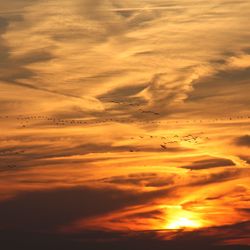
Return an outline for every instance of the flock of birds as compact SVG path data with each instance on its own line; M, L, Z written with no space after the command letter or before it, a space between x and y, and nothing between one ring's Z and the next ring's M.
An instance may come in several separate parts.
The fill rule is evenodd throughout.
M141 140L156 139L159 141L160 141L159 146L162 150L166 151L172 148L168 145L175 145L176 143L177 147L181 142L184 142L192 144L198 144L204 142L205 140L209 140L209 137L205 137L200 135L196 135L188 134L190 135L179 136L181 135L165 136L159 136L151 135L132 137L129 139L133 140L137 141L136 142L141 139ZM137 152L141 150L130 149L130 152Z
M151 145L159 145L159 148L165 151L169 150L169 145L174 144L179 145L179 143L184 142L195 144L197 144L209 138L207 136L206 139L201 131L199 134L193 135L195 134L181 135L176 134L172 135L155 135L149 134L139 135L128 137L123 139L131 141L127 145L135 144L136 146L128 150L128 152L139 152L144 150L140 150L140 145L144 144ZM7 149L0 149L0 160L4 165L4 169L0 168L0 171L4 171L13 169L17 168L17 165L8 163L11 159L12 160L18 161L19 157L25 157L27 151L23 150L19 150L11 148ZM15 118L22 121L37 119L47 119L50 121L54 121L53 118L48 117L44 116L33 116L29 117L21 117ZM70 123L75 124L80 124L76 122L70 121ZM155 140L153 142L148 140Z
M5 149L4 150L0 150L0 167L3 163L4 167L5 168L0 168L0 172L5 172L7 170L16 169L18 166L16 164L8 163L6 163L10 161L8 160L16 160L16 157L19 156L23 156L25 154L25 150L6 149Z
M129 118L115 118L93 119L64 119L56 117L44 115L34 114L35 115L0 116L0 120L11 121L15 120L18 122L13 125L18 128L26 128L34 126L53 126L60 127L90 125L95 125L113 123L131 123L144 124L146 123L158 125L163 124L177 124L182 125L194 123L206 123L231 122L250 119L250 116L245 116L223 117L211 119L181 120L153 120L155 119L147 120L141 120ZM158 143L160 149L167 151L173 145L178 145L183 142L187 143L196 144L202 143L210 139L201 132L197 134L179 135L176 134L172 135L140 135L128 138L127 139L136 141L137 146L140 140L143 140L143 143L154 145ZM0 149L0 161L7 163L6 159L16 158L17 156L21 157L26 154L24 150ZM156 112L150 111L141 110L141 112L145 114L160 115L160 114ZM14 164L6 164L7 169L14 169L18 166ZM137 152L141 149L132 148L127 151L132 152ZM149 140L155 140L154 143L147 141ZM1 172L5 170L0 169Z
M209 137L205 136L202 135L205 134L201 132L201 133L195 135L191 134L181 136L176 134L171 136L165 136L147 135L142 135L135 137L130 137L131 140L135 140L137 141L141 139L141 140L152 139L156 139L161 141L160 147L164 149L168 149L166 147L167 144L174 144L182 142L186 142L194 144L197 144L203 141L208 140L209 140Z
M58 127L72 126L89 125L94 125L112 123L126 123L149 124L169 124L173 123L178 124L211 123L215 123L229 121L236 121L246 119L250 119L250 116L240 116L209 119L177 120L157 120L149 119L141 120L143 119L123 118L119 118L87 119L64 119L56 117L40 115L31 115L27 116L23 115L16 116L0 116L0 119L15 119L18 123L18 128L25 128L31 125L37 124L42 125L52 125ZM142 111L143 113L148 114L160 115L159 113L151 111Z

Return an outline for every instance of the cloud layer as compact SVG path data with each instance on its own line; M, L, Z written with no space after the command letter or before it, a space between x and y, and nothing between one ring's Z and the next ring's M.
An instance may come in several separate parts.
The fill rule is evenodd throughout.
M209 248L217 249L240 249L238 245L249 245L249 204L250 198L249 173L249 118L250 34L249 27L250 3L246 0L231 1L225 0L209 1L195 0L144 0L140 1L124 0L12 0L8 1L0 0L0 208L0 234L6 244L12 232L17 240L34 234L34 238L44 237L48 242L65 243L81 249L86 242L87 249L99 249L99 242L103 243L102 249L117 249L117 245L129 249L131 245L165 248L181 249L189 245L195 249L193 242Z

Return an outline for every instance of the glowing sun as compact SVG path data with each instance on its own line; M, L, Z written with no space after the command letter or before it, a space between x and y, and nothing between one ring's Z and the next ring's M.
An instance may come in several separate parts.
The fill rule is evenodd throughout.
M189 211L183 209L182 206L178 205L179 206L168 206L166 207L167 211L167 216L166 220L167 222L164 226L165 229L192 229L201 228L203 225L203 221L200 217L199 214Z
M181 217L177 219L176 220L171 222L167 225L166 224L166 229L175 229L192 228L197 228L201 227L201 223L197 221L189 219L190 218Z

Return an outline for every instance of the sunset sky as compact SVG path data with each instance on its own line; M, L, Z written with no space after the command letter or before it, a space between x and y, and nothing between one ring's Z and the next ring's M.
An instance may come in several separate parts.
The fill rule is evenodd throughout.
M193 249L246 249L250 248L250 35L250 0L242 0L79 0L0 0L0 241L5 250L20 249L79 249L127 249L185 249L189 246Z

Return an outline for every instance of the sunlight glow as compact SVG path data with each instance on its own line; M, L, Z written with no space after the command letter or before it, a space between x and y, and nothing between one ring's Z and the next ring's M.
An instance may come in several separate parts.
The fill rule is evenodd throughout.
M165 227L168 229L174 229L191 228L197 228L201 227L201 223L199 221L195 221L188 218L182 217L172 222Z
M174 230L179 229L190 229L199 228L203 226L203 224L201 218L196 213L189 211L183 209L182 206L167 206L167 213L168 215L167 222L164 227L166 228L164 229L170 229Z

